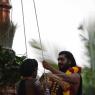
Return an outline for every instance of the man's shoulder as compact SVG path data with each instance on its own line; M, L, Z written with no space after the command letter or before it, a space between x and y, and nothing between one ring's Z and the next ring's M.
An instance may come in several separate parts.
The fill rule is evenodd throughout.
M30 80L31 84L30 82L31 86L36 94L37 95L43 95L43 89L42 88L39 80L35 78L35 79Z
M34 78L30 80L27 80L27 82L35 86L39 86L40 85L40 81L38 79Z
M75 66L70 68L66 71L67 76L68 75L75 73L79 73L80 75L81 71L81 67Z

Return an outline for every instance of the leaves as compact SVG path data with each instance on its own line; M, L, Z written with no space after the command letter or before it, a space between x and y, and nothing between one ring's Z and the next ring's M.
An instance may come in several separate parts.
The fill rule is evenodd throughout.
M38 41L31 39L33 40L29 42L31 46L35 49L46 51L46 47L43 45L45 44L43 44Z
M89 57L90 60L89 61L90 67L84 67L83 72L83 83L84 91L85 95L94 95L95 91L94 92L95 86L95 29L93 28L92 27L93 26L88 27L88 29L85 29L88 31L84 31L88 33L88 38L83 34L81 34L81 38L84 43L87 50L86 56ZM83 27L83 25L81 29L80 27L79 29L84 30Z
M19 68L19 67L21 63L26 57L20 57L16 56L14 51L12 49L0 48L0 86L3 85L11 85L15 83L20 79Z

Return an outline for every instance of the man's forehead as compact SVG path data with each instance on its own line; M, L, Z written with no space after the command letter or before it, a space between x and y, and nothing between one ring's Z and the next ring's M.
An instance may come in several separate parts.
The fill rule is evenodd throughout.
M58 56L60 57L65 57L66 58L65 54L61 54L61 55Z

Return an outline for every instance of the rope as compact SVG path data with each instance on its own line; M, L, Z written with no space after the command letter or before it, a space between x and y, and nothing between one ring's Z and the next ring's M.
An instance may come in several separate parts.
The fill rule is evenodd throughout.
M36 8L35 1L33 0L34 7L36 19L38 32L40 41L40 45L42 50L42 59L44 59L43 49L42 44L40 32L38 21L38 18Z
M27 51L27 43L26 34L25 29L26 31L25 26L25 22L24 15L23 2L22 0L21 0L22 13L23 23L24 32L25 44L26 54L26 58L28 56Z
M33 0L34 7L36 19L38 31L39 36L40 44L42 51L42 58L44 61L44 56L43 51L42 42L40 32L38 21L38 18L36 9L35 0ZM47 87L47 79L45 76L44 78L46 82L46 90L45 95L50 95L49 90ZM45 71L45 67L44 70L44 75L46 76Z
M37 27L39 36L40 44L42 51L42 59L44 59L44 57L43 50L41 37L40 32L38 21L38 18L36 8L35 1L33 0L34 8L36 19ZM45 67L44 69L44 75L45 73Z

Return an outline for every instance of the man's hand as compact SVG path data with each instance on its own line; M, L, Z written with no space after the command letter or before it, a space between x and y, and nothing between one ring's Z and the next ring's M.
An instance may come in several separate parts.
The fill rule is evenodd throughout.
M44 60L43 62L42 60L42 64L44 68L50 71L54 74L60 74L60 71L57 69L56 69L50 64Z
M47 74L47 75L51 80L56 82L61 86L64 91L68 89L70 86L71 85L67 82L65 80L64 82L62 78L57 76L57 75L50 73Z
M50 73L48 73L47 76L52 80L56 81L57 82L62 80L63 79L54 74Z
M48 70L50 70L51 66L49 63L44 60L42 63L43 67Z

